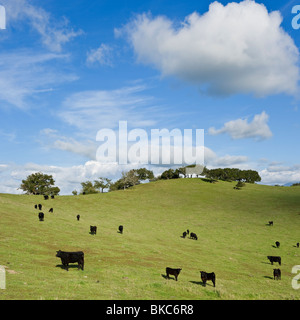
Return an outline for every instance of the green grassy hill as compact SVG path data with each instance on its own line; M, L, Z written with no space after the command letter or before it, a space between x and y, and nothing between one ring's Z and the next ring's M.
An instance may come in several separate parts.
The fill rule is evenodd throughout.
M167 181L159 181L140 185L128 190L95 195L61 196L45 201L42 196L0 194L0 265L6 266L6 290L0 290L0 299L156 299L300 299L300 290L292 289L291 282L295 274L291 274L292 266L300 264L300 248L296 248L296 243L300 241L300 187L276 187L248 184L241 190L233 190L235 183L221 182L213 184L197 179L179 179ZM61 268L61 260L55 256L58 249L66 251L85 251L85 271L79 270L73 265L67 271ZM268 254L282 256L282 281L273 280L273 268L279 267L276 262L273 267L267 259ZM204 288L200 278L200 270L210 272L214 271L216 275L216 287L209 281ZM164 276L166 266L182 269L177 282ZM40 222L34 204L42 203L46 221ZM198 241L180 237L187 228L198 235ZM97 225L98 229L96 236L89 233L89 225ZM121 223L124 227L123 235L117 232ZM274 221L274 227L266 225L270 219ZM280 248L275 248L275 241L280 241ZM81 221L76 220L76 214L81 214ZM55 213L47 213L52 206Z

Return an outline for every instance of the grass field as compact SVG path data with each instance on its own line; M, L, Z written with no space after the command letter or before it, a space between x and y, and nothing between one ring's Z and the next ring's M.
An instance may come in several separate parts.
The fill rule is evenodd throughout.
M142 184L128 190L94 195L61 196L45 201L42 196L0 194L0 265L6 266L6 290L0 290L0 299L78 299L125 300L145 299L149 300L172 299L182 300L213 299L300 299L300 291L292 288L291 281L296 275L291 272L293 265L300 265L300 249L295 246L300 240L300 187L276 187L248 184L241 190L233 190L235 183L219 182L213 184L197 179L179 179ZM55 256L58 249L65 251L85 251L85 270L77 270L77 264L70 265L69 272L62 268L60 259ZM216 287L209 281L204 288L200 278L200 270L210 272L214 271L216 275ZM177 281L165 277L166 266L182 269ZM40 222L34 204L42 203L46 221ZM180 237L183 231L188 229L198 235L198 241ZM282 257L282 266L276 263L272 266L267 259L267 255L277 255ZM273 280L273 268L280 267L282 275L280 281ZM89 233L89 225L98 225L96 236ZM121 223L124 227L123 234L118 233L118 227ZM266 225L270 219L274 221L274 227ZM280 248L275 248L275 241L280 241ZM54 207L54 213L47 213L50 207ZM75 220L77 213L81 215L80 221Z

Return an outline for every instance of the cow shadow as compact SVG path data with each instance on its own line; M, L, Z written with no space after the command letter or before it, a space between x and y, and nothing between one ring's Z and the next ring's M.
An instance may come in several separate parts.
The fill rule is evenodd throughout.
M189 282L197 285L201 285L201 286L205 287L205 284L201 281L189 281Z
M189 282L197 285L201 285L202 287L206 287L207 285L210 286L214 287L213 283L207 282L206 281L206 285L204 282L200 281L189 281Z
M69 269L79 269L78 265L74 264L73 265L69 265L68 268ZM55 266L58 268L59 268L59 267L64 270L68 271L66 267L62 264L59 264Z
M264 278L273 280L273 277L269 276L263 276Z
M168 279L167 275L163 274L161 274L162 277L167 280L172 280L176 281L176 278L174 277L169 277Z
M96 235L96 233L95 232L91 232L90 230L89 234L92 235Z

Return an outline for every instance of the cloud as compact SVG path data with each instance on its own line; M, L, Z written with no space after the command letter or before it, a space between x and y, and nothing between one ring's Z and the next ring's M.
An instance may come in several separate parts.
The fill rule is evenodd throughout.
M40 93L51 91L59 84L70 81L77 80L77 75L67 73L62 70L58 70L51 66L54 61L58 62L67 60L69 56L65 54L51 53L37 53L30 50L21 50L13 52L0 54L0 100L4 101L8 104L21 109L29 108L29 102Z
M225 123L223 128L217 130L213 127L209 128L208 133L211 135L217 135L226 133L230 135L232 139L237 139L252 138L260 140L267 139L272 137L272 133L267 123L269 116L264 112L261 113L254 116L253 122L248 122L247 119L239 119L230 121Z
M124 27L115 31L116 36L125 35L135 51L138 62L152 65L162 72L163 76L174 76L196 85L203 91L212 95L228 95L242 93L252 93L259 96L282 93L291 94L296 94L298 89L299 73L299 52L293 40L281 27L282 18L279 11L268 12L265 6L248 0L237 3L230 3L225 6L216 1L209 5L209 11L202 15L195 12L185 18L181 24L176 24L164 16L152 17L146 14L139 15Z
M248 161L248 157L246 156L239 156L225 155L227 156L220 157L216 159L215 158L212 162L213 165L219 167L230 167L234 165L243 164L247 162Z
M153 101L153 97L141 93L148 88L142 84L130 87L125 87L113 90L105 90L83 91L72 94L63 101L62 109L59 114L60 118L67 123L76 127L91 136L95 137L98 130L106 128L114 129L118 127L119 120L123 120L128 121L129 125L133 125L137 127L153 126L159 117L156 107L149 103Z
M283 185L287 183L299 183L300 181L300 165L294 165L290 166L270 166L260 171L259 172L260 175L264 184L273 185L277 184L279 185Z
M8 26L13 24L15 28L16 24L16 21L24 21L28 23L34 31L35 31L40 35L42 43L46 47L51 51L58 52L62 51L62 46L74 38L84 33L80 30L76 31L69 27L67 19L65 18L60 21L55 20L48 12L41 8L33 5L27 0L2 0L2 3L6 10L7 22Z
M86 60L88 65L92 65L96 63L100 64L101 65L113 66L112 61L111 54L112 56L112 49L110 46L103 44L101 44L99 48L95 49L92 50L87 53L87 60Z
M90 160L95 160L96 156L97 146L96 141L86 140L79 141L73 138L64 136L60 134L57 130L55 130L48 128L44 128L46 129L40 130L39 141L44 148L49 149L56 149L73 153L73 154L78 155L85 157Z

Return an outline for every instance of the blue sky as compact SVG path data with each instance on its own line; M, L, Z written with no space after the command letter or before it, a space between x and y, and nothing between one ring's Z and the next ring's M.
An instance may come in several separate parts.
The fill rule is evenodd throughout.
M282 184L300 181L300 154L298 143L300 126L299 105L299 61L300 29L293 29L291 22L296 15L291 12L297 1L215 1L124 1L68 0L60 1L0 0L6 11L6 28L0 31L0 192L19 193L18 186L29 173L40 171L53 175L63 194L70 194L73 189L80 190L80 182L104 176L115 179L121 176L121 172L136 167L133 163L126 166L103 164L96 160L96 152L100 144L96 140L97 131L107 127L117 131L119 121L127 120L129 129L140 128L148 132L152 129L205 129L205 164L208 168L233 167L258 170L264 184ZM149 168L158 174L166 168L149 164Z

